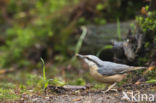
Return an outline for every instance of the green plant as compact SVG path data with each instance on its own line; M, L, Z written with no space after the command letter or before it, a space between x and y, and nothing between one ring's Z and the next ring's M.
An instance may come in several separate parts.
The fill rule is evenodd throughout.
M111 45L106 45L98 51L96 55L98 57L99 57L103 50L108 49L112 49L113 46Z
M43 67L42 66L43 70L43 78L44 88L46 88L48 86L49 80L47 80L46 75L46 70L45 72L46 67L45 69L45 63L43 59L41 58L42 63Z
M102 17L102 18L97 17L95 18L94 19L95 23L98 24L103 25L107 23L106 19Z
M45 89L48 85L52 85L61 86L65 84L65 82L56 78L51 79L47 79L46 75L46 71L45 64L44 60L41 58L42 63L43 67L42 66L43 72L43 77L40 79L39 84L43 84L44 86Z
M156 19L155 15L156 17L156 12L148 12L148 16L146 18L141 16L137 16L136 19L137 22L145 34L151 35L149 36L155 35L156 31Z
M39 45L40 47L44 47L48 48L48 46L54 45L54 51L61 52L65 52L64 54L66 54L66 45L65 43L59 43L59 47L56 48L57 43L58 44L55 40L62 32L65 27L67 27L68 23L68 16L63 14L66 14L66 11L62 10L61 9L67 5L74 4L78 2L80 0L74 0L70 1L62 0L61 1L55 0L46 1L40 0L35 0L31 2L24 0L10 0L6 8L6 12L10 15L10 26L7 26L6 31L2 34L6 34L4 35L5 43L0 48L1 53L0 56L1 56L0 61L1 66L6 67L12 66L10 65L13 64L18 64L18 66L26 66L31 65L31 61L29 59L29 53L32 49L36 48L36 45ZM67 38L66 34L65 36L60 36L62 37L61 39ZM64 18L61 17L60 14L64 16ZM67 30L71 32L71 29ZM24 52L27 50L29 52ZM51 44L48 43L51 42Z
M75 54L78 54L82 45L83 40L85 37L87 33L87 28L83 26L82 29L82 33L76 45L75 52ZM73 60L75 60L75 56L74 55Z
M117 19L117 33L119 40L121 40L121 36L120 27L120 21L118 17Z
M45 63L43 59L41 58L42 63L43 67L43 79L46 80L47 80L46 77L45 67Z

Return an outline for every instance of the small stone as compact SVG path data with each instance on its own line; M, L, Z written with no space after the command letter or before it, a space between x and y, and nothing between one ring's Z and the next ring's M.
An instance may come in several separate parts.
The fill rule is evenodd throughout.
M49 100L49 97L45 97L45 99Z

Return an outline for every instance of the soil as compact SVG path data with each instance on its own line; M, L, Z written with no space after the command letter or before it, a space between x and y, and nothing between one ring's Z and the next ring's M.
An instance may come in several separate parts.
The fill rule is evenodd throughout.
M137 85L131 84L121 86L123 87L117 88L118 90L117 92L113 91L109 91L108 93L103 93L102 90L94 90L90 88L90 89L81 90L69 91L64 91L64 88L62 92L57 92L57 93L52 90L49 89L45 94L41 96L41 95L21 95L21 99L13 102L30 103L132 103L136 102L143 103L156 103L156 85L146 84L146 83L144 84ZM129 98L129 99L123 96L125 92ZM148 98L142 98L143 95L147 97ZM132 95L136 97L132 98ZM155 98L151 99L152 98L151 95ZM136 99L137 101L134 100Z

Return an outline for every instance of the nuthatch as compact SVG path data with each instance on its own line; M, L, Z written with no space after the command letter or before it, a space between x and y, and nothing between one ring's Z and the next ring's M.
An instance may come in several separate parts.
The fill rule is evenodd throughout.
M140 69L147 69L144 67L138 67L130 66L123 64L119 64L111 62L105 61L103 61L97 57L93 55L83 55L77 54L76 56L82 59L88 64L90 73L92 77L96 80L100 82L107 83L107 85L105 89L105 92L107 92L115 86L115 85L126 77L128 73L129 72Z

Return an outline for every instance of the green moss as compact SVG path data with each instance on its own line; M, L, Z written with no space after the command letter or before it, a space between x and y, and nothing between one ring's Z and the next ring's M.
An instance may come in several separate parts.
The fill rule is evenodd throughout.
M49 85L60 86L61 86L65 85L65 81L58 78L53 78L55 79L50 80Z
M149 83L151 83L154 84L152 83L156 84L156 79L152 79L148 81L145 82Z
M16 87L17 88L15 84L13 83L1 82L0 85L0 100L7 100L5 99L10 100L14 100L19 98L19 94L16 94L15 91Z
M3 87L5 89L15 89L16 87L16 85L12 83L8 83L2 82L1 84L0 82L0 87Z
M19 97L15 92L13 89L6 89L0 88L0 100L6 100L6 99L10 100L14 100L19 98Z
M101 83L96 83L93 87L93 89L105 89L106 85L107 84Z
M74 85L86 85L86 81L82 78L77 78L79 79L76 79L72 81L69 82L69 84Z

